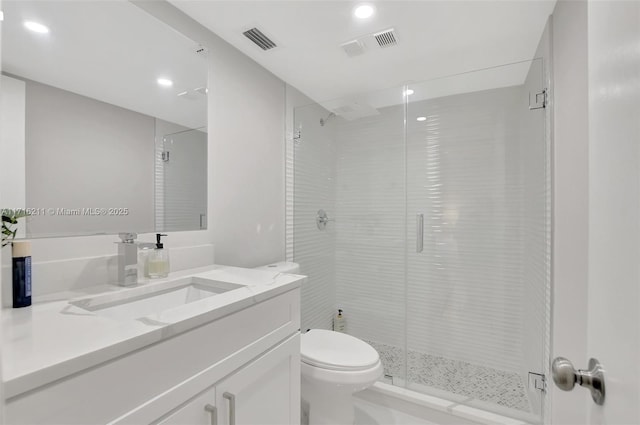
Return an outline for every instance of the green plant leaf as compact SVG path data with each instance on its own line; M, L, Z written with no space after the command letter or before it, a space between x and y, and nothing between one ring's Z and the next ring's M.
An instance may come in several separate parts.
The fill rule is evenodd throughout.
M18 219L26 217L30 215L24 210L16 210L2 209L2 217L1 215L2 223L2 245L3 247L9 244L11 240L15 238L17 233L17 228L13 229L13 226L18 224Z

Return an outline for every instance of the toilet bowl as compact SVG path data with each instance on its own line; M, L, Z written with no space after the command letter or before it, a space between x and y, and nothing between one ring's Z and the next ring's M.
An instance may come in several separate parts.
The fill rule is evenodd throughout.
M301 336L301 364L302 386L301 390L303 402L309 409L309 425L352 425L354 421L353 393L366 389L378 380L383 375L383 368L377 351L364 341L349 335L332 331L317 329L313 329Z

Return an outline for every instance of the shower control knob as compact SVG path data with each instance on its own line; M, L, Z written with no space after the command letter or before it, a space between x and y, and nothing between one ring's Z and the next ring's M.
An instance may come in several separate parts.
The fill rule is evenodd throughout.
M569 391L573 389L576 383L583 387L588 388L591 392L592 398L596 404L600 405L604 404L605 394L604 373L601 365L597 360L593 358L589 360L589 370L576 370L568 359L561 357L557 357L552 364L552 378L557 387L565 391Z
M321 230L325 229L328 223L329 222L334 220L329 218L326 212L322 209L321 209L317 211L316 221L317 227L320 231Z

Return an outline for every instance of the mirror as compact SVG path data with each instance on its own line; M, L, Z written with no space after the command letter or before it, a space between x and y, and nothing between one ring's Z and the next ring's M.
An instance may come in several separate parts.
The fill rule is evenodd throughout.
M3 209L27 209L26 225L20 223L17 236L31 238L116 233L126 231L140 232L198 230L207 227L207 88L208 66L206 50L128 1L57 1L3 0L3 5L0 146L1 153L0 182Z

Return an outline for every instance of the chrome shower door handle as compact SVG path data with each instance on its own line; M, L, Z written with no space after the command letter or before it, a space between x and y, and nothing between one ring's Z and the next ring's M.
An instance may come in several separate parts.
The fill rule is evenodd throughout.
M424 215L422 214L417 214L416 217L416 252L420 254L423 250L423 244L424 222Z
M557 357L552 364L552 377L557 387L564 391L569 391L573 389L576 383L590 390L593 399L596 404L603 405L605 398L605 385L603 368L597 359L591 358L589 361L589 370L575 370L572 364L568 359L561 357Z

